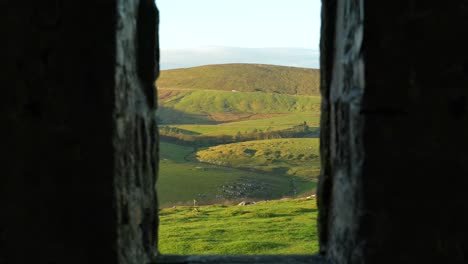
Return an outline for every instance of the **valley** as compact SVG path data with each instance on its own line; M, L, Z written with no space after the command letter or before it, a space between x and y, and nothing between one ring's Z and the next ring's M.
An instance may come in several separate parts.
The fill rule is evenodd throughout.
M318 250L318 244L316 223L317 215L316 201L314 197L320 172L319 142L320 104L318 70L266 65L228 64L224 65L211 65L192 68L162 71L158 84L158 106L157 119L159 126L160 158L157 188L159 207L159 251L163 254L191 255L196 254L315 254Z
M264 200L303 196L314 193L320 169L319 152L320 97L318 93L318 70L266 65L230 64L228 65L213 65L184 69L162 71L158 84L158 109L157 117L160 128L160 166L157 186L160 206L167 207L192 204L194 200L199 204L236 203L241 200Z

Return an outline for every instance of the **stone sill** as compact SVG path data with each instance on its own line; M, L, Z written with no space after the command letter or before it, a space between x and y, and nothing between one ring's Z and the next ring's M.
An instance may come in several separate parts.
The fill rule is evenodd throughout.
M222 255L191 255L187 256L181 255L162 255L157 257L156 263L175 264L197 264L206 263L210 264L219 263L244 264L259 263L266 263L270 264L279 263L304 264L306 263L311 264L326 264L327 262L322 256L318 255L259 255L255 256L239 255L238 256L234 255L230 256Z

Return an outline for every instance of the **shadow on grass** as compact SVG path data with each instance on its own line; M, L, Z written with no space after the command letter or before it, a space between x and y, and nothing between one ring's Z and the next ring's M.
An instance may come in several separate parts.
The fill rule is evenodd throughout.
M162 106L159 106L157 112L157 119L159 124L162 125L186 124L201 124L199 125L208 124L217 124L221 123L211 119L208 114L199 114L189 113L174 109Z

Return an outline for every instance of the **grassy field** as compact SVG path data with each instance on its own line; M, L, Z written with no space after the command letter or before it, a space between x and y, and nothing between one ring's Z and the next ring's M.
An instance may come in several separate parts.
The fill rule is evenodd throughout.
M319 148L319 139L315 138L292 138L288 139L278 139L251 141L221 145L216 146L196 152L197 159L203 162L227 166L237 168L250 168L271 173L283 173L300 177L311 180L317 178L320 171Z
M159 199L161 207L184 204L190 204L194 199L204 204L244 198L248 198L256 200L280 198L284 196L293 196L311 192L316 186L316 180L319 173L318 144L318 139L312 138L286 139L251 141L232 144L220 145L196 152L197 158L204 163L200 163L193 159L194 148L162 142L160 144L161 151L159 175L157 187L159 195Z
M320 111L320 98L318 94L318 70L263 65L231 64L205 66L186 69L162 71L158 84L158 123L164 125L161 129L160 162L157 186L160 209L159 249L162 254L314 254L318 249L316 226L317 211L315 200L295 199L280 199L284 197L298 197L314 193L320 169L318 132ZM231 205L244 201L262 201L253 205L243 206ZM190 207L196 201L199 210Z
M304 113L283 114L259 119L254 119L242 121L208 125L200 124L171 125L173 126L199 134L208 135L234 135L238 132L243 133L250 132L256 129L265 131L272 130L272 131L285 129L302 123L305 121L310 126L315 128L319 127L320 118L317 112L306 112Z
M190 207L163 208L159 213L160 218L159 235L159 251L163 254L197 255L202 254L237 254L250 255L273 254L312 254L317 253L318 247L317 226L316 228L317 215L316 200L294 199L292 200L284 200L260 202L253 205L243 206L236 206L216 205L199 207L199 211L195 211Z
M160 108L158 115L161 124L180 124L195 123L200 124L229 122L246 119L250 119L250 116L261 114L301 113L308 112L318 113L320 106L320 97L316 96L299 96L280 94L271 94L256 92L251 93L241 92L200 90L159 90L159 102Z
M164 125L166 130L161 130L161 138L167 142L161 142L161 158L158 183L159 200L161 205L166 206L190 203L195 199L203 203L217 202L245 197L260 199L278 198L313 192L316 186L316 177L319 173L318 152L318 139L314 138L318 136L319 116L321 99L318 95L318 70L266 65L238 64L228 65L213 65L184 69L162 71L158 84L158 123ZM254 141L228 145L218 145L207 150L194 148L239 141L268 139L263 141ZM305 123L309 126L304 133L286 132ZM272 141L271 138L291 138L294 137L307 137L286 141L282 140ZM255 151L255 155L247 157L245 151ZM194 154L197 150L201 161L197 161Z
M164 207L168 206L184 204L190 204L195 199L200 203L204 204L244 198L269 199L279 198L283 196L292 194L292 178L288 177L283 174L266 174L258 172L207 164L203 164L189 159L194 148L181 146L168 143L160 142L161 154L157 186L160 206Z
M218 90L248 92L278 93L296 95L319 95L319 70L313 69L257 64L225 64L221 65L210 65L188 68L162 71L156 85L160 88L172 88L193 89Z

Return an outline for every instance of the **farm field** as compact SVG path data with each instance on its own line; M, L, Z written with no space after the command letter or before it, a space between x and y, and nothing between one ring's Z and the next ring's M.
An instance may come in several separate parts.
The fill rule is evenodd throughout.
M167 208L160 210L159 243L159 251L163 254L188 255L211 254L236 255L240 254L247 255L276 254L313 254L318 252L317 217L316 201L304 199L288 199L286 200L262 201L252 205L243 206L231 205L219 205L201 206L195 210L189 206L178 206L174 208Z

